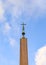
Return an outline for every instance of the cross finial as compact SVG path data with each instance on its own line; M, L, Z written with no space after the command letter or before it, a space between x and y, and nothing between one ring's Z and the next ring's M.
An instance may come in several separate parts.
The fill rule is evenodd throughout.
M23 38L25 34L24 29L25 31L24 25L27 25L23 23L24 24L20 24L23 26L22 28L22 32Z

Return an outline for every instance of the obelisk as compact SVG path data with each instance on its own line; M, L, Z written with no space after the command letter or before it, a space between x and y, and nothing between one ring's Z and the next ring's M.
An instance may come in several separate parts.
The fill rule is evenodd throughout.
M27 38L25 38L25 36L24 25L27 25L23 23L22 26L23 24L22 33L22 38L20 40L20 65L28 65L28 56L27 43Z

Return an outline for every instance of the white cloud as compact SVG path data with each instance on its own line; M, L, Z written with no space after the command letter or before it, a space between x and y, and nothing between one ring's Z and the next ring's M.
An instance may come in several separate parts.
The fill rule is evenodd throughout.
M8 10L11 12L12 16L16 16L16 17L20 16L23 12L27 12L28 15L34 15L35 14L40 15L40 13L46 12L46 0L29 0L29 3L28 0L7 0L5 3L5 7L10 9ZM12 7L12 5L13 5L13 6Z
M26 0L6 0L3 2L4 1L0 1L0 18L1 20L5 19L4 15L4 13L5 15L7 10L10 14L11 12L11 14L14 19L14 16L18 18L18 17L22 15L23 12L24 14L24 11L27 15L34 16L35 17L36 15L36 17L44 13L46 13L46 0L28 0L30 1Z
M22 6L22 2L19 0L8 0L6 1L5 1L4 5L5 11L7 9L12 15L13 16L19 17L17 16L21 15L23 7ZM12 5L13 5L13 6L12 7Z
M13 38L9 38L9 42L12 47L14 47L16 43L16 40Z
M4 14L5 11L4 10L2 1L0 1L0 20L3 20L5 19ZM0 21L0 22L1 22L2 21Z
M43 47L39 49L38 50L36 54L35 59L36 65L46 65L46 46Z
M40 15L40 13L44 13L45 12L46 14L46 0L32 0L32 7L33 11L37 11L35 12Z
M3 32L5 34L9 33L11 29L11 25L10 27L9 23L5 22Z
M24 12L28 15L35 17L37 17L42 14L46 13L46 0L28 0L30 1L26 0L5 0L4 2L0 0L0 20L4 20L3 21L7 18L5 18L4 13L5 15L7 10L10 14L11 12L11 14L14 19L14 16L18 18L18 17L22 15L23 12L24 14Z

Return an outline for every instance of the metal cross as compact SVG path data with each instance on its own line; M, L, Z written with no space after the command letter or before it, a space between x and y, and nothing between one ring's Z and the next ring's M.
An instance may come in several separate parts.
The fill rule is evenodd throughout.
M22 31L24 31L24 25L27 25L23 23L24 24L20 24L23 25Z

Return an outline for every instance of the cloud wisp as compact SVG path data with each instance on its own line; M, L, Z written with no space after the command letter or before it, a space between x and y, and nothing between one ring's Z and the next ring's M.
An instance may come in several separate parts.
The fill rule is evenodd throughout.
M5 11L4 10L2 1L0 1L0 19L1 21L0 22L5 19L4 14Z
M15 39L13 38L9 38L9 45L10 43L11 47L15 47L16 43L17 44Z
M4 8L5 6L5 10L8 9L8 10L12 15L13 16L17 17L22 16L20 15L24 12L31 16L33 15L34 17L34 13L35 14L39 15L37 14L41 15L40 14L45 12L46 14L46 0L28 0L30 1L26 0L7 0L5 3Z
M10 32L11 26L10 27L9 23L6 22L4 25L4 31L2 31L6 34Z

